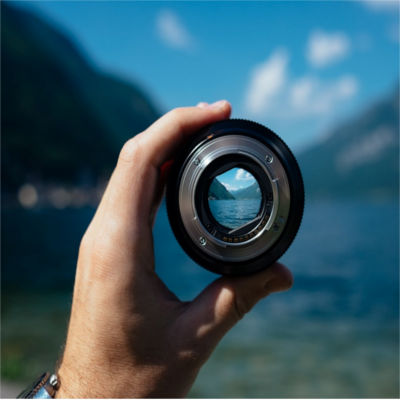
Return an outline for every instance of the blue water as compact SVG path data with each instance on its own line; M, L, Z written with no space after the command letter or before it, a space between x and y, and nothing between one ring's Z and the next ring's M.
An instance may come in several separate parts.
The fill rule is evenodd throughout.
M255 218L258 213L260 206L260 199L248 199L244 200L209 200L209 207L214 217L220 224L229 228L236 228L245 224Z
M281 260L294 272L295 284L289 292L272 295L257 305L223 340L201 372L190 396L220 397L398 397L399 249L397 202L376 203L357 200L307 203L301 228L293 244ZM16 379L51 368L59 352L71 299L72 285L79 241L94 212L90 209L60 211L52 210L27 211L7 210L3 211L2 294L2 374ZM187 257L173 237L163 204L154 229L156 268L163 281L183 300L190 300L217 276L202 269Z

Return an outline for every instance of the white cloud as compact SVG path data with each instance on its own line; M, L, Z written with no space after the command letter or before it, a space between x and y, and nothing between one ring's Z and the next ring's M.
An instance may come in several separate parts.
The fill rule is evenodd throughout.
M222 185L229 191L231 191L237 189L237 188L233 186L228 183L224 182L221 182Z
M193 39L188 31L179 18L175 13L170 10L163 10L158 14L156 22L157 30L160 37L166 44L172 47L185 50L190 49L193 45Z
M315 77L309 76L303 77L295 81L290 87L288 95L289 108L294 115L303 116L317 115L326 114L333 110L341 102L354 96L358 89L358 82L356 78L352 76L345 75L331 82L324 82Z
M239 168L241 169L238 169L235 176L235 180L246 180L244 181L254 180L254 178L252 174L248 172L243 169Z
M273 98L278 94L285 84L287 76L288 53L283 49L279 49L274 52L267 60L260 64L255 66L251 74L250 82L246 94L246 107L249 112L253 114L258 114L266 110L270 105Z
M309 39L307 51L307 57L310 63L315 67L322 67L343 59L348 53L350 49L350 42L346 35L343 33L338 32L329 34L321 31L314 31L311 35Z
M288 61L289 57L285 50L276 50L265 63L254 68L251 77L246 94L245 110L259 118L268 118L288 122L299 122L313 116L315 122L327 121L347 102L355 96L358 91L359 83L355 76L343 74L333 79L322 79L315 73L309 75L301 76L296 79L290 77L290 70ZM240 179L242 172L238 173L236 179Z
M298 80L294 83L290 91L290 98L292 106L297 109L301 108L312 99L313 93L317 84L315 79L311 77L306 77Z

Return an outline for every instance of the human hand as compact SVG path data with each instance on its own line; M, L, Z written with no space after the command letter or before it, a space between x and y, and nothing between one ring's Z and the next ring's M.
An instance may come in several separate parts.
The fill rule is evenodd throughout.
M232 107L224 100L211 106L201 102L199 106L176 109L166 114L146 130L128 141L121 151L118 162L95 215L81 241L77 266L72 308L65 350L58 372L61 385L56 397L104 398L127 397L181 397L188 392L200 369L224 334L253 307L256 302L270 293L288 289L292 283L292 276L287 268L277 263L263 271L246 277L223 277L216 280L191 302L182 302L161 282L154 269L152 227L165 185L166 165L185 138L206 125L229 117Z

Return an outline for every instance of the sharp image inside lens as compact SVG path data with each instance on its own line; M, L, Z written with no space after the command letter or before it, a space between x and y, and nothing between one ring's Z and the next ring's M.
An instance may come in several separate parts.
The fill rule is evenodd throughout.
M245 225L256 218L259 211L262 198L260 188L256 179L250 172L242 168L232 168L227 171L215 177L212 181L208 191L208 204L213 217L222 226L232 229L236 229Z

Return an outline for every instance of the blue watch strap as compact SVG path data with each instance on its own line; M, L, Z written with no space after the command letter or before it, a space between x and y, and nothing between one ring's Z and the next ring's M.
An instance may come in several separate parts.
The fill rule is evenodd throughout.
M47 372L42 375L29 387L21 393L19 395L17 398L46 399L54 398L56 392L59 387L59 381L56 375Z
M46 386L42 386L36 393L32 398L35 399L51 399L53 398L47 391L45 387Z

